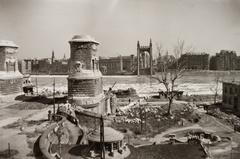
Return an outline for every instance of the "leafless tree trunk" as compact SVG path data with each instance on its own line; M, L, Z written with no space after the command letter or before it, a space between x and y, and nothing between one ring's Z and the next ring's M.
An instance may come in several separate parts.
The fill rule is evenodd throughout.
M173 101L173 100L177 94L175 89L177 85L175 85L176 80L179 79L184 76L184 73L186 65L186 61L181 60L180 58L183 52L185 52L184 47L185 42L179 39L176 45L173 45L174 53L174 58L170 58L167 52L165 56L162 56L163 51L163 47L162 44L158 45L157 46L157 52L159 53L160 57L159 61L160 63L160 75L154 76L149 77L155 79L160 83L158 84L163 84L165 88L165 91L163 91L166 96L168 100L168 108L167 115L171 115L171 108ZM190 50L191 46L187 49ZM174 64L174 68L172 68L173 66Z
M221 84L224 78L224 74L221 74L220 72L216 74L214 80L214 84L211 88L210 86L210 90L214 93L214 104L216 104L216 101L217 97L221 91L222 89L221 88Z

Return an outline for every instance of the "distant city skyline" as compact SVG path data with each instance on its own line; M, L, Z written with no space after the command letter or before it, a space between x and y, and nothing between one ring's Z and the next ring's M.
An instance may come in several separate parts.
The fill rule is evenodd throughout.
M75 35L87 34L93 37L100 42L99 49L99 56L112 56L137 54L137 40L142 45L148 46L151 38L153 43L153 53L156 53L156 43L162 43L165 50L171 55L173 50L172 45L176 44L178 39L184 40L187 46L193 45L197 52L205 52L214 55L224 49L236 51L237 55L240 55L240 0L101 0L99 1L93 0L22 0L0 0L0 39L13 41L16 45L20 46L18 50L18 59L33 58L43 58L50 57L53 49L57 59L63 58L64 53L68 59L70 55L70 46L68 42Z

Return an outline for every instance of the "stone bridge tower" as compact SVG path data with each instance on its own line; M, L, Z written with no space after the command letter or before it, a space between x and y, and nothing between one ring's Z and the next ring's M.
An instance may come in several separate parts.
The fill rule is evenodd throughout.
M23 92L22 87L22 81L23 77L21 73L19 72L18 67L17 52L18 46L11 41L1 40L0 41L0 101L2 100L1 97L2 97L7 100L9 100L9 98L6 98L6 96L13 97L11 96L16 96ZM15 99L16 98L12 98L10 99Z
M150 42L149 46L140 46L139 40L137 43L137 75L153 75L153 65L152 48L152 42L150 38ZM149 57L147 60L146 57L149 56Z
M99 65L98 49L99 42L96 41L93 37L86 35L75 35L69 42L71 51L69 65L70 72L68 78L68 96L71 103L86 109L92 109L94 112L102 114L104 113L104 107L105 103L104 99L105 97L103 92L102 79L102 75L99 69Z

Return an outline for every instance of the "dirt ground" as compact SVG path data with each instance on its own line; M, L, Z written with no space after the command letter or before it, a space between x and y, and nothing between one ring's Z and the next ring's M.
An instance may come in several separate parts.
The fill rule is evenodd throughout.
M8 103L1 103L0 112L0 143L1 141L0 148L0 159L8 158L8 153L6 154L9 145L11 150L16 150L18 153L11 158L18 159L36 159L35 155L37 150L33 149L36 147L36 142L41 134L47 127L52 124L47 121L47 116L48 110L53 110L52 105L40 103L40 102L26 102L20 101L6 102Z
M13 101L15 102L3 103L0 104L0 142L1 140L0 148L0 159L3 159L7 157L1 156L2 152L8 149L8 143L10 143L10 150L18 150L18 153L11 158L18 159L34 159L37 153L40 153L35 149L36 145L35 146L36 142L41 134L51 123L47 122L47 114L49 110L53 110L53 106L52 104L30 101L32 102ZM231 138L231 140L227 140L214 144L209 144L209 149L211 153L214 158L225 159L229 158L236 159L238 158L240 150L239 146L240 140L240 133L234 133L232 125L228 125L220 120L214 117L208 115L202 110L202 118L198 125L201 128L214 134L224 138ZM168 133L178 131L179 126L178 128L170 128ZM161 136L155 136L154 140L155 139L162 140ZM186 127L190 125L185 125Z

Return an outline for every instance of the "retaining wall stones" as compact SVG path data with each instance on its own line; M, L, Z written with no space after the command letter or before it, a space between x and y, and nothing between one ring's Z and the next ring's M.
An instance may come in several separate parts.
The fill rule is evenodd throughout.
M57 115L57 119L58 117L60 121L59 121L55 124L53 125L45 131L44 132L40 138L39 145L40 151L41 151L43 156L41 156L45 159L55 159L55 157L53 157L50 153L50 146L53 141L54 140L50 138L50 136L54 129L65 122L66 120L67 119L63 116L59 115Z

